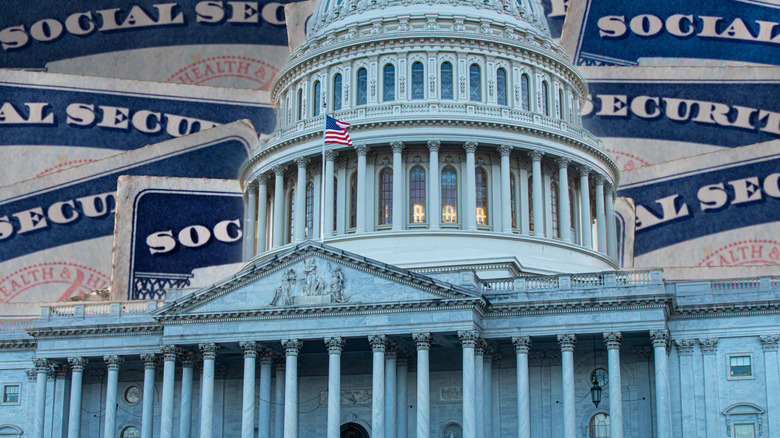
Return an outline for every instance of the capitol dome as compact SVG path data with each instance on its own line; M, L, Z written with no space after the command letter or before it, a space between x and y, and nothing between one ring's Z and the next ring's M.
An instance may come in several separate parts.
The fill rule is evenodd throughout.
M463 1L441 0L420 1L320 0L307 25L307 38L288 59L270 93L277 111L277 128L245 164L239 175L247 200L245 260L267 257L286 247L312 239L416 272L471 268L486 278L611 270L617 268L613 203L620 172L604 143L582 128L578 108L587 94L587 84L566 53L551 40L540 1ZM323 132L326 115L350 124L351 145L328 144L323 154Z

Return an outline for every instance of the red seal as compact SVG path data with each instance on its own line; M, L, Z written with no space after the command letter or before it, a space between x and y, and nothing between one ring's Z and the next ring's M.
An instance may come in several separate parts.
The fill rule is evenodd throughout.
M612 150L616 162L619 167L621 167L621 170L631 170L639 167L643 167L649 165L648 162L632 154L620 151Z
M780 242L767 240L744 240L727 245L710 254L697 265L700 266L710 266L714 267L723 266L748 266L771 265L780 265Z
M18 270L0 280L0 302L8 302L24 294L32 296L35 301L59 301L66 300L72 297L106 287L110 284L110 277L94 269L79 264L60 262L53 262L33 265ZM45 292L39 289L45 287Z
M244 79L254 82L258 90L269 90L278 71L276 67L259 60L238 56L218 56L204 59L198 62L186 66L169 77L166 81L194 85L204 84L222 78L231 77Z

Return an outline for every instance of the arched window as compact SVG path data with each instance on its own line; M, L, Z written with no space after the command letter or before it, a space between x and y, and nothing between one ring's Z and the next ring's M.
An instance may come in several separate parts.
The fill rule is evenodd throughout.
M356 105L363 105L367 103L367 70L364 68L360 68L357 72L357 100Z
M303 90L299 88L297 95L297 120L301 120L303 116L302 110L303 106L303 93L302 95Z
M384 65L383 74L383 101L393 101L395 98L395 66L391 64Z
M470 100L473 101L481 101L481 71L479 65L473 63L469 68L469 78Z
M552 230L552 235L556 238L560 237L559 222L559 209L558 188L558 184L555 182L551 182L550 187L551 212Z
M452 64L448 62L441 63L441 99L454 99L453 86L453 68Z
M559 118L562 120L566 119L565 118L564 97L563 90L559 88L558 93L559 113Z
M336 74L333 79L333 107L334 111L342 109L342 74Z
M314 216L313 212L314 194L314 186L312 182L308 182L306 186L306 190L305 197L306 195L305 218L305 237L307 238L312 237L313 233L313 220Z
M507 86L506 71L502 68L498 68L496 76L497 104L502 105L507 105L507 93L506 84Z
M412 99L424 99L424 65L420 62L416 62L412 64Z
M455 170L452 166L447 166L442 169L441 178L441 195L442 215L441 222L447 224L453 224L458 222L458 213L457 174Z
M288 242L294 242L294 229L295 223L294 225L295 197L295 190L293 189L289 191L288 200L288 229L289 233L288 235L289 239Z
M321 104L320 101L321 85L319 81L316 81L313 88L313 100L312 98L313 106L313 116L318 116L320 113L320 108Z
M478 225L488 225L488 199L487 176L487 172L482 168L476 168L475 172L476 198L476 219Z
M521 83L522 105L522 109L526 111L530 111L530 83L528 75L524 74L521 77Z
M589 426L590 438L611 438L610 427L610 418L608 414L602 413L598 413L591 418Z
M350 228L356 228L357 200L357 172L355 172L351 175L350 182L350 219L349 224Z
M511 216L511 227L516 229L516 215L515 196L516 192L515 187L515 175L512 173L510 173L510 194Z
M534 230L534 222L533 199L533 190L529 190L528 197L529 222L529 229L532 233ZM533 187L533 182L532 184L533 179L532 175L529 175L527 183L527 187Z
M414 166L410 172L410 203L410 223L425 223L426 217L425 205L426 201L425 189L426 185L425 176L425 171L422 166Z
M544 115L546 116L550 116L549 90L549 87L546 81L542 81L542 93L543 103Z
M392 224L393 208L393 173L391 168L383 168L380 172L379 179L380 183L379 190L379 225L385 225Z

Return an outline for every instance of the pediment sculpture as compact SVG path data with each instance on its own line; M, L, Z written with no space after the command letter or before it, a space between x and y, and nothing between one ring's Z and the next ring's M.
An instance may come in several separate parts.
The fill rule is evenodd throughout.
M305 259L303 270L299 274L292 268L285 271L282 276L280 283L275 289L274 296L270 304L272 306L286 306L295 304L306 305L336 303L347 303L349 299L344 292L344 276L341 266L336 263L334 267L328 262L327 266L331 277L330 283L317 273L318 267L315 258Z

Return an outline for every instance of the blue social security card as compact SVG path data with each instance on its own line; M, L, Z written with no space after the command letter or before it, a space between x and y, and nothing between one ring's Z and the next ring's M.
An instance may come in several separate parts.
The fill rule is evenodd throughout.
M160 2L152 0L73 0L62 2L42 0L5 0L0 18L0 68L44 69L50 72L202 85L268 90L289 55L284 7L291 0L227 1L195 0L180 0L176 2Z
M211 87L193 86L5 70L0 70L0 160L5 163L15 163L0 172L0 187L152 144L176 138L242 119L249 119L260 134L269 133L274 129L275 116L269 101L268 92Z
M154 299L165 298L166 291L204 287L238 271L236 264L242 261L242 242L244 219L243 197L237 180L135 176L121 176L118 181L116 223L115 221L111 291L113 298L121 300Z
M155 144L9 186L0 189L0 298L0 302L23 302L56 301L107 286L110 281L112 241L116 203L117 179L123 175L140 175L228 179L237 176L241 164L249 155L251 148L258 142L255 130L249 121L244 120L212 128L204 131Z
M780 61L780 3L775 0L684 0L678 1L624 0L570 0L560 43L572 57L575 65L606 66L653 66L732 65L755 64L778 65Z
M634 211L624 207L616 209L628 233L628 242L633 232L633 263L627 262L628 266L643 267L736 266L780 265L780 162L780 140L728 149L622 172L622 182L617 195L633 200Z

